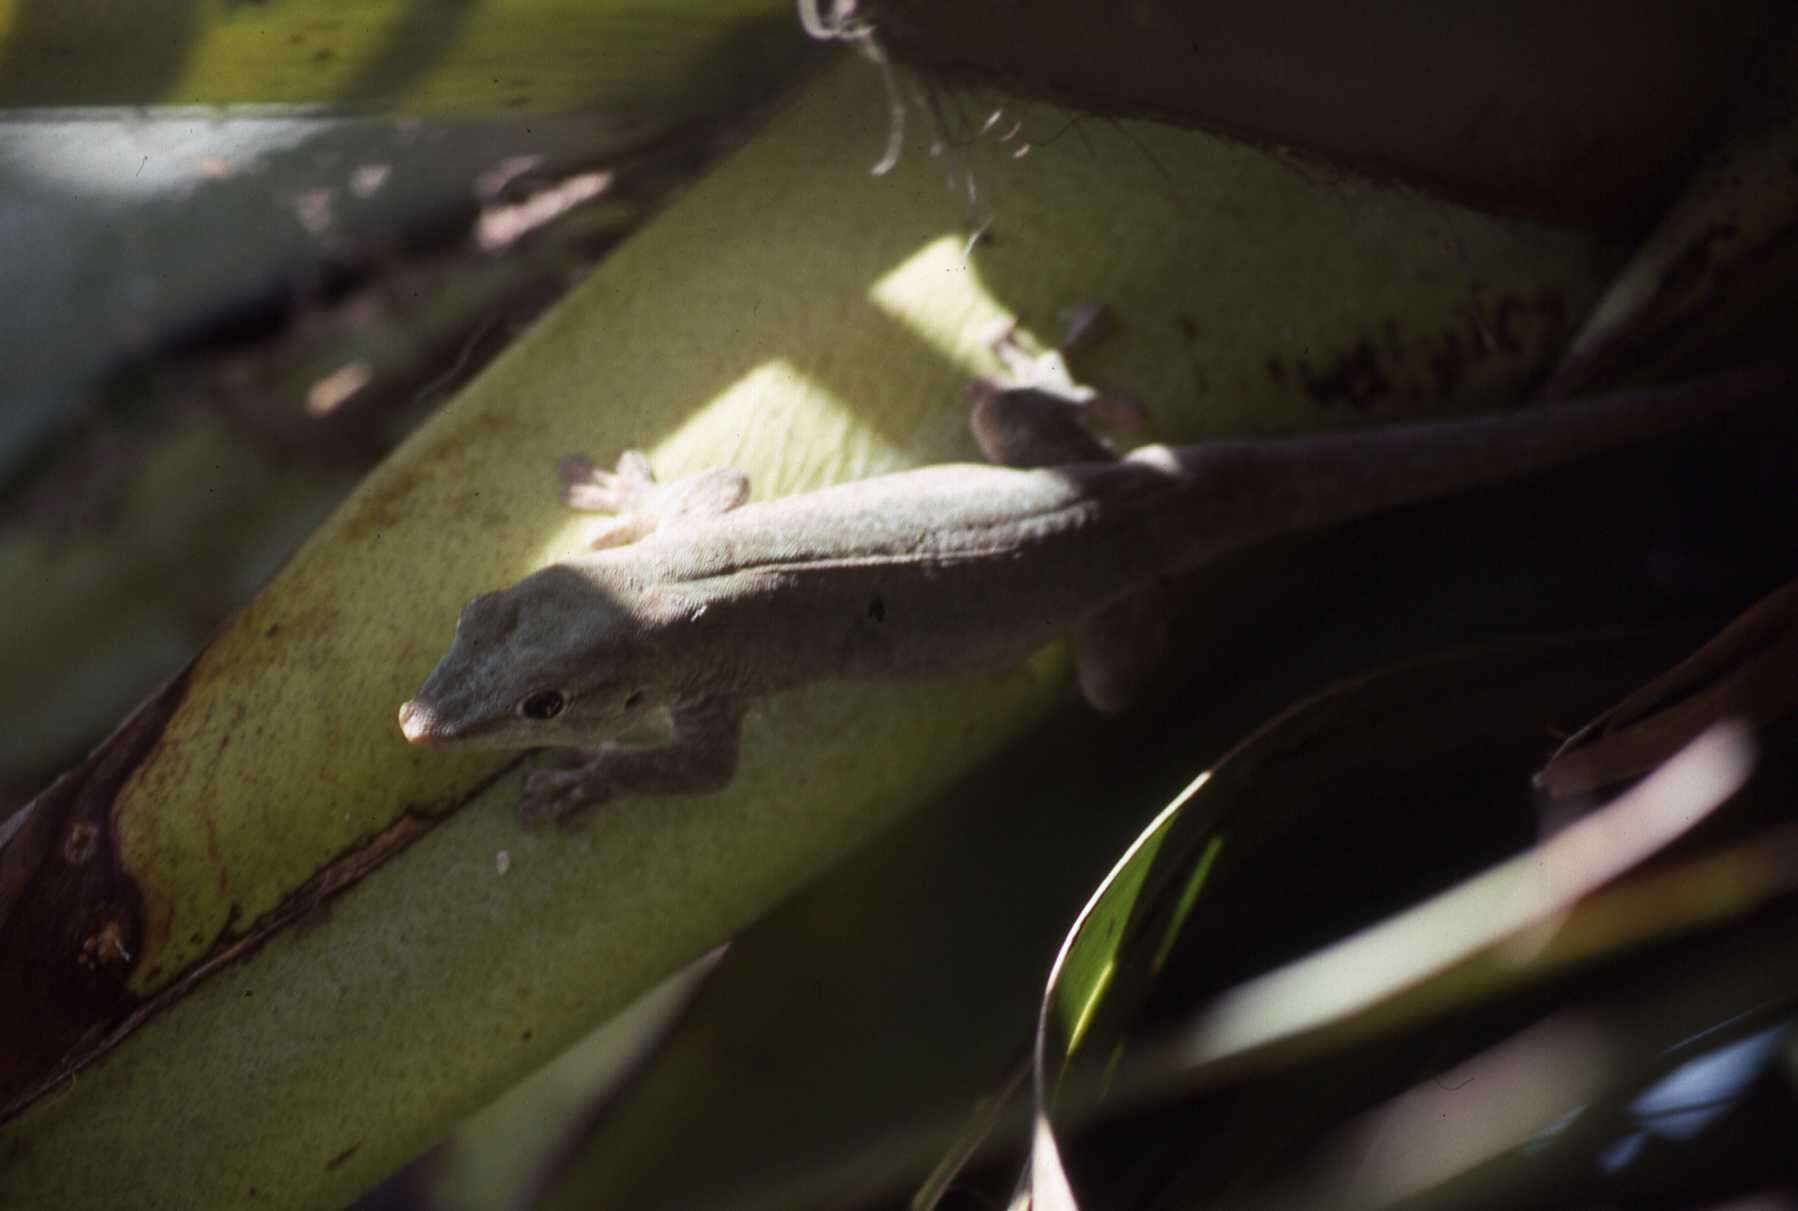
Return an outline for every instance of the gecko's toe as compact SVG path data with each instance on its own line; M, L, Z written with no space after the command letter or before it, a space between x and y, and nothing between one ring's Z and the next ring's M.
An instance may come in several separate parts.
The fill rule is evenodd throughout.
M543 809L543 805L533 800L527 798L521 799L517 809L517 817L520 825L527 831L539 831L554 819L554 814Z
M609 797L604 788L593 779L590 769L538 770L527 776L518 809L519 823L532 831L553 823L566 827L574 826L590 818L592 811Z
M539 828L559 818L563 813L562 801L577 780L571 771L544 770L531 773L525 778L524 791L518 806L518 815L521 823L528 829Z
M642 484L653 484L655 480L652 467L648 457L643 451L633 449L622 452L616 465L616 473L623 478Z
M1004 315L990 322L982 328L978 338L981 344L996 353L1001 348L1015 343L1018 322L1016 316Z

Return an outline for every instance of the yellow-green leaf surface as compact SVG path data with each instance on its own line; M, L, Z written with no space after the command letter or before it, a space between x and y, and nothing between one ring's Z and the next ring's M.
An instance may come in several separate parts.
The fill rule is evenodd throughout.
M969 258L959 195L943 188L955 162L912 153L889 178L866 174L884 139L885 102L875 73L853 58L818 83L755 141L643 231L383 467L199 659L159 740L114 805L121 865L141 890L145 930L130 989L149 997L284 905L304 886L412 813L440 814L480 789L504 758L410 751L397 736L393 712L438 657L464 600L581 547L585 524L556 502L553 467L560 453L645 446L665 477L728 461L747 468L762 498L974 452L964 427L966 377L996 371L981 338L1002 313L1047 332L1060 305L1102 299L1118 314L1120 333L1083 368L1091 380L1150 402L1160 438L1361 423L1497 403L1542 370L1595 292L1596 257L1580 235L1496 220L1370 187L1313 180L1264 155L1195 134L1141 126L1049 140L1064 120L1039 113L1031 155L981 145L968 157L993 219L987 241ZM505 777L342 896L309 928L283 930L173 1002L72 1082L0 1129L0 1201L57 1206L337 1206L513 1081L1019 733L1062 691L1066 663L1051 653L1018 670L897 686L823 686L779 698L751 716L737 783L707 799L621 800L578 835L523 835L510 815L518 783Z
M791 47L801 39L787 0L685 0L637 3L602 0L285 0L245 3L234 0L155 0L122 6L102 0L0 0L0 107L123 105L284 105L374 107L402 112L495 115L602 109L649 116L710 80L722 86L774 37Z

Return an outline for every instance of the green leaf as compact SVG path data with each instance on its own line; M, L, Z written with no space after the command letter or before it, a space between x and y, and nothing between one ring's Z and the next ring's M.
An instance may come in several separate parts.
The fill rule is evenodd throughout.
M899 685L823 685L777 698L751 716L736 784L705 800L621 801L576 835L520 835L511 813L518 787L502 758L409 750L393 714L437 658L466 599L582 547L583 524L555 500L557 456L643 446L666 477L727 461L746 468L762 498L972 453L962 395L969 375L996 371L981 334L1005 314L1042 333L1069 301L1105 300L1124 325L1085 377L1154 402L1158 438L1316 427L1441 408L1434 371L1506 299L1518 339L1461 365L1455 408L1505 399L1540 372L1595 289L1592 248L1580 235L1448 209L1409 195L1310 182L1269 157L1199 135L1155 128L1038 145L1026 158L989 143L975 177L994 205L988 242L970 259L941 162L914 153L888 178L868 178L886 116L878 76L850 58L725 166L649 225L378 471L167 692L32 811L0 857L2 972L5 1036L38 1040L7 1088L19 1115L0 1129L0 1194L30 1205L334 1206L366 1188L490 1098L1029 728L1065 690L1067 661L1054 649L1013 670ZM78 1069L76 1080L42 1091L47 1074ZM85 851L78 869L50 858Z

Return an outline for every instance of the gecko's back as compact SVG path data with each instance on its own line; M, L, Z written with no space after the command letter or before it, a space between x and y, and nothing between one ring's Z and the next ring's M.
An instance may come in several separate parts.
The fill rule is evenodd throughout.
M1179 546L1164 523L1182 486L1180 476L1144 461L1127 461L1028 471L965 463L932 466L756 504L651 535L640 542L580 561L666 594L668 611L691 620L681 624L682 655L726 667L729 676L773 688L818 679L998 666L1025 655L1077 619L1162 569Z
M1755 370L1677 389L1499 415L1292 439L1143 447L1122 460L1029 470L956 463L891 474L762 503L672 528L597 559L626 561L638 576L703 605L704 649L757 666L756 680L785 684L814 679L1003 664L1108 609L1165 573L1193 568L1226 551L1270 538L1517 476L1704 421L1728 406L1783 388L1784 372Z

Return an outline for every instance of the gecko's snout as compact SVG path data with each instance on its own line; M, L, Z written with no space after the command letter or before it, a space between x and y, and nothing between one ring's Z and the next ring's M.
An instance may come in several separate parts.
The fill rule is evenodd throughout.
M398 713L399 727L408 742L417 745L429 745L438 731L435 717L429 708L412 699L401 704Z

